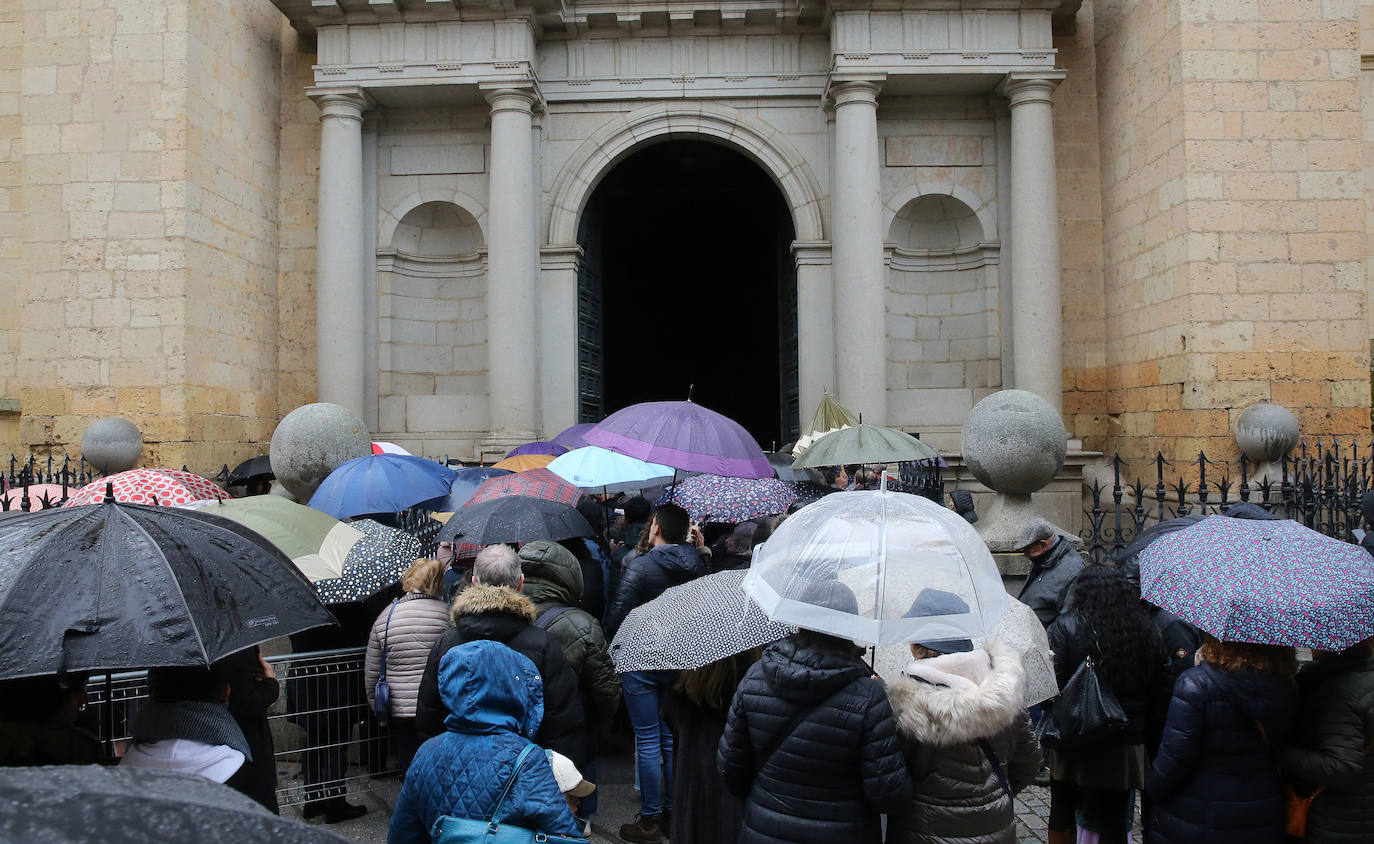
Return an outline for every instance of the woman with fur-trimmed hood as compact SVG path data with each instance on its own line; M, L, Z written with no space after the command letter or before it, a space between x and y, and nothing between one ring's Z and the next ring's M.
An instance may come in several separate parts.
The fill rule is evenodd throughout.
M945 640L910 645L914 659L887 691L913 784L914 799L907 812L890 815L887 841L903 844L1015 844L1013 794L1031 782L1041 765L1042 755L1024 708L1024 670L1018 654L1007 645L990 640L985 649L974 649L970 640Z

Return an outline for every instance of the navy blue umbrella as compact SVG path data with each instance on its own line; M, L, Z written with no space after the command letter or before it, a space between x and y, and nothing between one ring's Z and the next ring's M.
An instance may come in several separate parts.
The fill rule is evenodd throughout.
M343 463L327 476L311 498L309 505L338 519L368 514L401 512L420 503L447 496L456 473L451 469L435 461L415 456L385 453L363 456Z

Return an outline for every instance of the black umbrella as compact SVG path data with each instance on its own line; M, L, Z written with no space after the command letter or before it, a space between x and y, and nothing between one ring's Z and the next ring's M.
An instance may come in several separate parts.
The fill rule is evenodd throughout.
M271 844L342 844L348 840L298 821L278 817L235 790L199 776L146 769L92 765L0 768L0 840L30 844L167 844L173 842L250 841Z
M576 537L589 537L594 535L594 530L576 508L566 504L524 496L508 496L461 508L451 517L438 534L438 541L450 541L461 535L463 542L477 545L542 540L556 541Z
M231 471L226 481L226 486L243 485L256 478L275 479L268 455L260 455L242 462Z
M823 485L824 478L818 470L807 468L794 468L795 459L789 453L773 452L765 455L773 469L776 477L781 480L791 482L810 482Z
M61 671L102 671L178 665L204 665L255 644L307 629L335 623L308 580L280 550L246 527L203 511L107 502L101 504L43 510L0 521L0 679L56 674Z

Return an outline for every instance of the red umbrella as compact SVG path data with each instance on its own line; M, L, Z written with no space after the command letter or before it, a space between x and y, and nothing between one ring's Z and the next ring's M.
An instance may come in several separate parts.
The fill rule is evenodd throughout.
M72 495L64 506L77 506L101 503L105 498L107 484L112 485L115 499L119 502L141 504L178 505L200 500L216 500L229 497L227 492L209 480L193 473L173 469L144 468L125 471L93 481Z
M544 467L517 473L491 478L483 482L464 506L470 506L494 499L511 496L523 496L537 498L575 506L583 492Z

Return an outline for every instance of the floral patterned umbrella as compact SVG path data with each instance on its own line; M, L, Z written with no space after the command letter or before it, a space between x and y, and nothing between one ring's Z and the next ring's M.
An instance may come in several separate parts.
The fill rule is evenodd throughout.
M423 556L423 550L419 539L398 529L388 527L370 519L356 519L348 524L363 533L364 537L355 544L345 559L342 577L316 581L315 585L323 603L334 604L362 600L400 581L405 572L414 561Z
M488 479L483 482L466 502L465 507L502 497L519 496L538 498L564 504L575 505L583 493L578 487L572 485L548 469L540 468Z
M1191 527L1155 539L1139 555L1142 597L1223 641L1258 643L1336 651L1374 635L1374 560L1362 547L1327 537L1290 520L1250 520L1211 515Z
M775 478L748 479L710 475L698 475L679 482L672 493L661 498L658 504L670 500L686 509L693 520L699 522L737 523L761 516L784 513L798 496L792 486Z
M72 495L63 506L79 506L100 503L105 500L107 485L112 487L115 500L124 503L171 506L185 504L198 500L216 500L228 497L227 492L206 478L185 471L157 468L140 468L117 473L91 482Z

